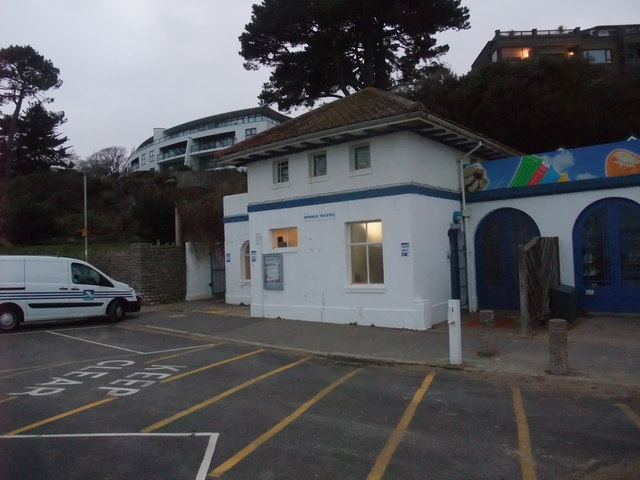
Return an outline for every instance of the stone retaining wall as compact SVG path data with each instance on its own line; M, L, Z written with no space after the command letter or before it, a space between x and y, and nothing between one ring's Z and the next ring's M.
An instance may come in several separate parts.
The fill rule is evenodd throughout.
M120 252L111 252L92 255L88 258L90 262L116 280L126 283L133 287L143 299L143 304L150 305L175 302L185 300L186 290L186 278L185 251L183 246L144 244L131 244L128 251Z

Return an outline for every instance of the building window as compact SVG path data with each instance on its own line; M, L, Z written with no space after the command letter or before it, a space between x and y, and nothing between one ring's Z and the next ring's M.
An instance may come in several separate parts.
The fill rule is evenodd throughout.
M250 245L249 241L245 241L241 247L241 255L240 253L241 261L241 281L251 281L251 274L250 251Z
M248 128L246 129L245 130L245 138L248 138L253 136L257 134L257 128Z
M297 227L287 228L273 230L271 231L272 237L272 248L279 248L298 247L298 240Z
M146 164L146 154L142 154L141 157L141 164L144 165Z
M351 170L355 171L368 169L371 167L370 156L370 148L368 144L366 145L359 145L351 148Z
M273 183L278 184L289 183L289 164L288 160L280 160L275 162L274 161L273 176Z
M327 159L326 152L321 152L309 155L310 178L322 177L327 175Z
M583 56L588 62L596 64L611 64L612 62L611 49L599 49L597 50L587 50L583 51Z
M155 152L154 150L150 150L149 153L149 163L151 163L155 161Z
M349 230L349 245L351 272L351 284L384 284L383 260L382 237L382 221L369 221L367 222L358 222L348 224Z
M511 47L509 48L503 48L501 51L501 55L502 59L526 59L530 58L531 52L531 47Z

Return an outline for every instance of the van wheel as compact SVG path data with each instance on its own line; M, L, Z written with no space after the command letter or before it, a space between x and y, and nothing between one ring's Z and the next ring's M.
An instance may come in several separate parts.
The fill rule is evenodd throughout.
M0 331L10 331L15 329L20 321L20 317L19 313L16 308L9 306L0 306Z
M108 316L112 322L119 322L124 319L126 314L124 305L121 300L113 300L109 305L107 311Z

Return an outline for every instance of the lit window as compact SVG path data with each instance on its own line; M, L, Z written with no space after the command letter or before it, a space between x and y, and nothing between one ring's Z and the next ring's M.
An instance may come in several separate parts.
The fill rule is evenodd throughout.
M297 228L293 227L294 228L287 228L272 230L272 247L275 248L298 247L298 239Z
M310 174L311 178L326 176L327 174L327 159L326 152L322 152L320 153L315 153L310 155Z
M241 251L241 280L246 281L250 281L251 279L250 249L250 245L248 241L247 241L242 244Z
M384 284L383 260L382 237L382 221L371 221L367 222L349 223L349 245L351 265L351 280L352 284Z
M351 148L351 170L355 171L360 170L368 169L371 167L370 158L370 150L369 145L360 145Z
M273 181L274 184L281 184L289 182L289 164L288 160L282 160L274 162Z
M611 49L599 49L597 50L587 50L583 51L583 56L588 62L596 64L612 64Z
M503 48L501 51L501 55L503 59L529 59L531 52L531 47L512 47L510 48Z

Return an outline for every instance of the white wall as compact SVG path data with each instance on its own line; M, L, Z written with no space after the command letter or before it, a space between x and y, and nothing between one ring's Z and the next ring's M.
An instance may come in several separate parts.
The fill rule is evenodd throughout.
M251 213L250 238L258 238L256 263L252 263L252 289L251 310L252 316L277 317L335 323L351 323L400 328L425 329L446 319L446 302L450 295L449 270L447 259L449 217L457 202L407 194L398 196L283 209ZM347 226L349 222L365 221L381 219L383 231L384 286L352 285L350 278ZM267 253L283 253L284 287L283 291L263 290L262 255ZM290 248L273 248L270 230L283 227L297 227L299 244ZM305 221L305 216L323 213L331 214L328 220ZM405 241L409 243L409 256L402 256L402 245Z
M530 197L469 204L472 214L469 222L471 258L471 290L470 301L473 309L477 308L478 302L476 280L474 241L477 228L482 219L496 209L507 207L520 210L528 214L536 223L540 231L541 236L554 236L559 237L559 254L561 283L568 285L575 286L573 257L573 241L572 237L574 224L581 212L592 203L605 198L617 197L630 199L640 203L640 187L607 189L534 197Z
M191 242L185 243L186 267L186 294L185 298L187 301L212 298L211 279L211 260L209 252L209 248L207 244L195 244Z
M241 250L243 243L249 239L249 222L245 220L236 222L225 223L224 227L225 235L225 268L226 290L226 303L238 305L241 304L247 305L251 303L251 281L245 281L241 279ZM247 194L241 194L224 197L224 212L226 218L241 215L247 215ZM254 249L252 244L251 249Z
M411 133L400 132L364 140L332 146L323 149L299 153L250 164L248 170L248 190L251 203L302 197L337 192L371 188L387 185L402 184L413 182L451 190L458 190L458 179L456 171L456 161L463 153ZM368 142L370 146L371 170L365 174L350 171L349 155L350 147ZM325 151L327 155L327 177L319 181L310 181L309 176L309 154ZM273 161L289 159L289 185L283 186L273 184Z

